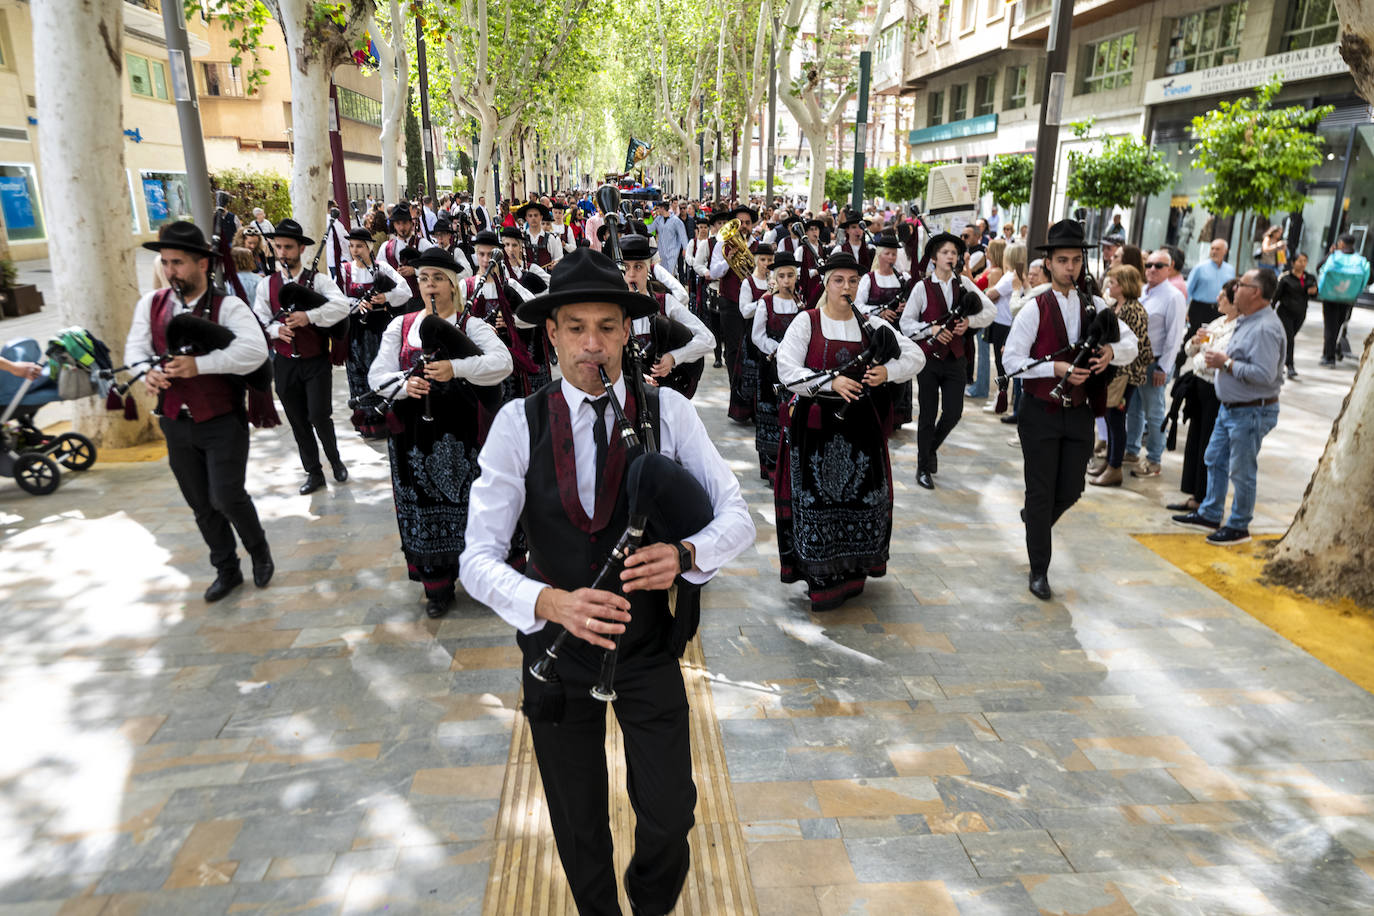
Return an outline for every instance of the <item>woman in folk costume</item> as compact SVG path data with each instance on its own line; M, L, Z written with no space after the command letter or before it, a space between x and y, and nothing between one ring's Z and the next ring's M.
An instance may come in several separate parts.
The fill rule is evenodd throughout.
M840 252L825 260L823 294L818 308L802 312L791 322L776 352L776 374L792 392L782 414L783 433L777 461L775 503L782 582L806 581L813 611L831 610L862 592L867 577L885 575L890 543L893 497L888 447L872 389L912 379L924 362L919 349L880 318L860 315L853 306L861 268L851 254Z
M522 323L515 315L515 310L535 295L527 287L512 280L504 262L492 267L492 258L503 259L505 254L496 255L501 245L497 234L490 230L481 230L475 237L473 246L476 275L464 279L464 298L473 316L490 324L511 353L514 371L502 383L502 403L531 394L550 380L551 370L547 342L538 330Z
M372 389L368 375L379 350L384 331L396 316L406 311L411 298L409 287L403 278L385 262L373 261L371 233L357 227L346 236L351 259L341 264L339 278L343 294L351 302L348 356L345 369L351 399L364 398ZM381 438L387 435L386 425L376 411L360 408L353 411L351 421L363 438Z
M784 251L775 255L771 264L773 292L764 295L758 302L752 318L750 340L759 353L755 418L756 432L756 449L759 456L761 477L773 486L781 434L779 416L780 394L773 389L779 380L776 365L776 352L790 324L803 307L797 290L799 262L791 252Z
M387 327L368 377L374 388L397 392L388 447L399 532L410 578L423 584L427 601L426 614L433 619L446 613L453 600L460 556L463 551L469 489L478 472L478 454L485 437L486 423L479 422L479 390L499 385L512 371L511 355L488 324L470 317L463 299L457 263L443 250L431 247L414 265L425 310L396 317ZM457 330L435 329L431 316ZM457 350L481 351L477 354L455 358Z
M855 302L856 307L864 314L875 314L896 327L903 311L911 286L911 276L895 268L901 243L895 234L884 232L873 238L872 245L876 253L873 263L873 269L861 278ZM892 427L898 428L913 421L913 382L907 381L893 387L891 394L892 412Z

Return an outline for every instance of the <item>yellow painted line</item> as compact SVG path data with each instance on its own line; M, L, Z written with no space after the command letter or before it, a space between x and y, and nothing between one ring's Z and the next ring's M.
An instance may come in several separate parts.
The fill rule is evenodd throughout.
M1374 692L1374 608L1363 607L1350 600L1326 601L1313 599L1287 588L1263 582L1263 566L1277 539L1258 540L1232 548L1219 548L1206 544L1200 534L1150 534L1134 536L1139 542L1366 690Z

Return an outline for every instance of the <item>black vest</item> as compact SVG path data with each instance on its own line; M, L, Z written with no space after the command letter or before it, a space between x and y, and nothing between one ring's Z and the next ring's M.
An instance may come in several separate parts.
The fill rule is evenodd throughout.
M578 497L571 429L572 411L582 410L581 398L566 407L569 424L566 428L552 416L551 398L562 398L562 380L554 380L523 400L529 428L530 459L526 477L526 502L520 519L530 550L526 573L546 583L569 591L590 586L628 522L628 498L625 486L625 451L614 425L609 426L605 484L593 518L588 519ZM631 623L620 637L618 665L638 663L657 664L673 658L671 647L672 616L666 591L631 593ZM600 663L602 650L576 639L560 651L595 669ZM655 437L659 428L656 398L651 397ZM634 400L627 396L626 412L634 421ZM552 624L545 628L555 633L559 630Z

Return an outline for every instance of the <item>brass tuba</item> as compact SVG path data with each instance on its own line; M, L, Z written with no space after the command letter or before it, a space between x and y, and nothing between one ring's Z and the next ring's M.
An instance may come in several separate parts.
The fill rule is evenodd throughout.
M755 259L748 242L741 233L741 223L736 217L724 223L718 235L724 250L724 258L737 277L742 281L748 278L754 271Z

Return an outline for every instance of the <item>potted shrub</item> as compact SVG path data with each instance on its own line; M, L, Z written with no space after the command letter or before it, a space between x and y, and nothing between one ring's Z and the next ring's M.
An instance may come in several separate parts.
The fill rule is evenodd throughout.
M33 284L17 284L17 268L12 260L0 260L0 312L5 317L15 317L36 313L42 309L43 296Z

